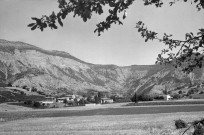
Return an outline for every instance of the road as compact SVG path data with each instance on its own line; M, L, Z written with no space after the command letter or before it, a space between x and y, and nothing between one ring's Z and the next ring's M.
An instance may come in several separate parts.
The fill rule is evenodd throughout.
M4 112L0 112L0 118L4 119L5 121L9 121L21 119L34 118L54 117L62 117L81 116L87 116L106 115L126 115L145 114L150 114L167 113L186 112L195 112L204 111L204 105L179 105L175 106L156 106L142 107L138 107L132 106L134 107L127 107L123 106L116 108L118 107L110 108L99 108L97 109L93 107L88 109L84 109L87 107L81 107L81 109L73 110L75 109L71 110L50 109L42 110L28 111Z

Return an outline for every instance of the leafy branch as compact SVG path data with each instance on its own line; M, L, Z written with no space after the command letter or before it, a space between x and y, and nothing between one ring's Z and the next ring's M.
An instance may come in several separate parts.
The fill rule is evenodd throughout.
M42 32L48 26L52 29L56 29L58 28L56 24L57 21L62 27L63 25L63 24L62 20L65 19L68 14L73 13L73 17L78 16L82 18L85 23L88 19L91 19L92 13L97 13L95 14L101 15L103 12L103 8L106 4L110 7L109 11L109 15L107 16L105 21L101 22L96 25L97 27L94 32L98 32L99 37L101 34L99 33L104 32L105 28L107 31L111 26L114 22L114 24L118 23L119 25L123 24L118 16L118 14L122 12L124 13L122 18L125 19L126 17L126 9L132 4L134 0L95 0L97 1L91 0L69 0L69 3L64 0L58 0L60 10L57 14L53 11L51 15L47 16L48 15L44 15L40 18L32 17L32 20L34 20L37 22L29 24L28 27L31 27L31 30L36 30L34 29L39 28Z
M165 32L162 39L158 37L156 32L149 30L145 27L143 22L139 21L140 22L136 23L136 27L141 34L142 37L145 38L145 43L149 40L157 40L160 42L164 43L167 47L167 49L163 49L159 55L158 53L158 57L156 63L163 64L171 63L175 68L180 67L184 72L189 73L191 72L197 67L201 68L203 64L204 54L203 56L204 50L204 29L199 29L199 32L195 35L191 32L185 34L185 40L176 40L172 38L172 35L167 35Z

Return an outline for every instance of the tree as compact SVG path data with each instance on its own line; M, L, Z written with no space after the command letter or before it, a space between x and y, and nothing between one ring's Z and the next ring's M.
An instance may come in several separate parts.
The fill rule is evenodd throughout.
M57 21L60 26L64 26L62 20L66 18L66 16L73 12L73 17L78 16L82 18L84 22L91 18L93 13L100 15L102 14L105 6L108 7L109 14L104 21L101 22L96 25L97 27L94 32L98 32L99 37L104 30L108 30L113 24L117 24L121 25L123 24L121 20L126 18L126 11L133 3L137 3L133 0L74 0L58 0L59 7L60 11L58 13L52 12L50 16L44 15L40 18L32 17L35 22L28 25L29 28L30 26L32 31L38 28L42 31L49 26L52 29L57 29ZM146 42L149 40L157 40L163 43L167 46L167 49L163 49L158 56L156 63L163 64L170 63L176 68L180 67L186 74L192 72L195 68L199 67L201 68L203 64L203 60L204 56L203 54L204 48L203 50L204 42L204 28L199 29L197 34L194 34L191 32L185 34L185 40L181 40L173 39L171 35L164 33L163 37L158 37L156 32L147 29L146 25L141 21L136 22L136 27ZM169 4L170 6L174 5L177 1L189 2L194 3L199 11L204 8L204 0L170 0ZM143 0L145 6L154 5L158 8L164 4L162 0ZM122 13L123 14L122 18L118 15Z
M42 105L38 102L34 102L33 107L38 108Z
M178 94L182 94L183 93L180 89L180 91L178 91Z
M12 83L10 81L7 85L8 87L12 87Z
M32 87L31 91L33 92L37 92L37 88L33 87Z

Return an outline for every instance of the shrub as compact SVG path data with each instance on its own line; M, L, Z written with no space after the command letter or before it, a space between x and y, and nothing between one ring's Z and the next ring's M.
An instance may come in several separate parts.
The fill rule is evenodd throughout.
M153 101L153 97L149 95L145 94L141 94L141 95L134 94L134 95L131 99L131 101L137 103L139 101Z
M86 104L89 104L92 103L86 100L84 100L85 105Z
M26 101L27 103L27 105L31 105L33 102L30 100Z
M182 94L183 93L180 89L180 91L178 91L178 94Z
M158 95L154 97L154 99L159 100L164 100L164 96L160 95Z
M101 99L97 96L95 96L94 98L95 100L96 105L97 104L101 103Z
M145 94L144 95L140 95L138 98L139 101L153 101L153 97L149 95Z
M35 102L33 105L35 108L39 108L41 105L39 102Z
M173 97L173 99L180 99L181 97L181 95L179 94L175 94L171 97Z
M22 91L19 93L22 95L27 95Z
M190 89L187 94L189 95L194 94L195 94L195 92L199 91L196 89Z
M7 85L8 87L12 87L12 83L10 81Z
M85 104L85 100L83 98L79 100L79 105L84 105Z
M37 88L33 87L32 87L31 91L33 92L37 92Z
M87 99L87 101L91 103L95 103L95 99L93 99L93 98L89 96Z
M176 129L186 128L187 127L187 123L185 121L178 119L180 120L175 120L175 123Z
M198 94L204 94L204 92L202 91Z

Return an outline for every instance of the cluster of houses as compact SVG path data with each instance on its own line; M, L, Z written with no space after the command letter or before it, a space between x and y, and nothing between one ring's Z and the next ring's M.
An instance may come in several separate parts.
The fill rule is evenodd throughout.
M54 103L64 103L68 105L69 106L73 106L75 103L75 105L79 105L80 100L85 99L83 100L87 100L86 98L82 98L81 96L76 95L72 94L74 95L67 95L63 97L58 98L52 97L46 97L45 100L39 102L44 106L47 106ZM113 103L113 99L105 97L101 98L100 99L100 104Z
M67 105L79 105L80 103L85 104L92 104L90 103L95 104L93 103L102 104L112 103L114 102L113 99L109 98L108 98L107 94L109 93L107 92L99 92L94 90L91 90L87 91L87 93L88 96L84 96L72 94L57 98L53 97L45 97L47 98L43 101L41 101L41 104L45 106L50 104L57 103L65 103ZM83 101L88 101L86 102Z

